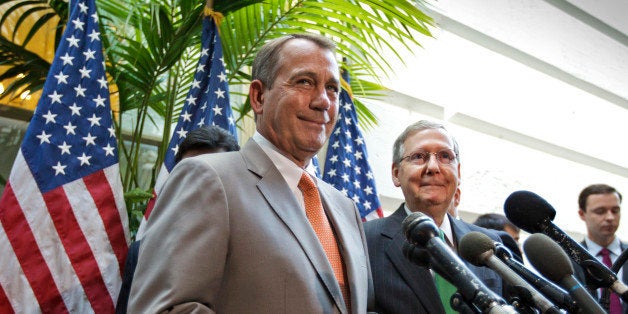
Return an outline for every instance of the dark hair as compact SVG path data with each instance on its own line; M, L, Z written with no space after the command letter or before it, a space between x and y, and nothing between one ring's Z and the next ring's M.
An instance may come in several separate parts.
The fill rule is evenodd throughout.
M272 40L263 45L259 50L256 55L252 65L252 80L259 80L270 89L271 89L278 72L280 64L281 51L284 45L289 41L295 39L303 39L308 40L316 44L321 48L325 48L333 52L335 51L336 47L335 43L329 39L320 35L309 33L302 33L298 34L292 34L280 37Z
M595 194L607 194L616 193L619 198L620 205L622 201L622 195L614 187L604 184L594 184L588 186L581 191L578 198L578 203L579 207L582 211L586 212L586 203L589 196Z
M403 158L404 150L403 144L408 137L416 133L424 130L433 129L441 129L448 133L449 133L445 126L439 123L434 122L426 120L421 120L407 127L398 137L395 141L393 145L393 164L399 164ZM453 136L450 133L449 136L453 143L453 150L456 155L456 158L459 163L460 157L459 147L457 142Z
M227 151L238 151L240 148L234 136L227 131L217 126L203 126L201 127L189 132L186 137L181 143L178 151L175 157L175 163L177 163L181 160L183 155L190 150L203 149L219 149L221 148Z
M481 215L475 220L474 225L489 229L500 230L505 230L506 225L518 233L519 228L511 222L510 222L506 216L499 214L491 213Z

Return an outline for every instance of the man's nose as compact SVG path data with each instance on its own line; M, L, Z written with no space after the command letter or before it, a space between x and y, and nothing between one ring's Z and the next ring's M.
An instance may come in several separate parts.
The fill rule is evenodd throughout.
M325 111L331 108L332 101L329 96L328 93L327 89L323 86L324 87L318 88L314 91L314 93L310 106L313 110L314 109Z

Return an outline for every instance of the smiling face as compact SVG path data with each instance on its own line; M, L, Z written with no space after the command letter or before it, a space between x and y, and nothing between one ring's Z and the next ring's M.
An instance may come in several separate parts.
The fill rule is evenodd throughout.
M259 79L252 82L249 94L252 108L256 115L257 131L276 146L285 155L300 166L304 166L318 151L322 147L332 131L336 122L338 113L338 103L340 86L338 65L331 51L320 47L313 42L305 39L292 39L285 43L280 52L278 72L274 81L270 84L264 84Z
M455 206L455 194L460 182L460 165L457 160L449 164L441 164L434 155L430 155L429 160L423 166L412 162L408 159L404 159L397 163L393 163L392 170L393 183L402 189L408 208L412 211L420 211L432 217L439 226L448 210L453 210ZM444 150L454 150L454 142L443 129L424 129L408 136L402 145L404 157L420 151L434 153Z
M604 193L602 194L592 194L587 197L585 210L581 209L579 211L580 218L585 222L589 238L599 245L606 246L613 241L620 222L620 200L617 193Z

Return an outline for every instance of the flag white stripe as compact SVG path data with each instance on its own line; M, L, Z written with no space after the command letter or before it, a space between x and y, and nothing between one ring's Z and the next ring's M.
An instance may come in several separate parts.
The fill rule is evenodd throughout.
M166 181L169 176L169 172L163 162L155 184L154 191L157 198L160 193L162 188ZM141 240L143 237L146 231L147 219L145 214L142 218L141 222L136 235L136 240Z
M80 304L86 308L72 308L82 313L87 313L91 311L90 304L82 301L87 298L80 281L72 268L67 265L72 265L59 238L46 205L20 150L16 158L11 174L10 180L15 196L19 203L22 210L29 224L40 251L50 270L52 276L66 305L73 304L75 305Z
M108 239L106 230L98 209L87 187L82 179L67 184L63 186L69 202L79 225L92 251L99 269L112 300L116 300L118 295L121 283L120 271L117 260L112 247Z
M155 190L157 195L160 193L162 188L166 181L169 176L169 172L164 164L162 164L159 174L157 178L156 183L154 189Z
M103 170L109 184L110 185L115 199L116 207L121 218L122 223L125 233L124 233L127 245L130 243L130 235L128 231L129 227L128 214L126 210L126 204L124 198L124 194L120 191L124 191L121 180L120 175L119 164L115 164L108 167Z
M5 292L9 301L22 300L36 300L36 297L25 275L22 270L17 258L12 251L0 254L0 264L2 268L0 272L0 284L4 287L13 287L10 289L5 289ZM13 302L11 305L15 313L41 313L41 310L37 302ZM4 228L0 228L0 242L9 245L9 240L5 232Z
M366 221L376 219L381 218L380 215L379 210L375 210L371 212L364 217L364 221L365 219Z

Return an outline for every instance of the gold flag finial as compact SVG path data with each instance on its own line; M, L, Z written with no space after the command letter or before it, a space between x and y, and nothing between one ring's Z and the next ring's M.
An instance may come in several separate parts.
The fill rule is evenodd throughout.
M213 0L206 0L206 4L204 10L204 15L213 18L216 23L217 26L219 26L223 18L223 15L219 12L213 10Z
M350 86L349 82L347 82L341 75L341 81L340 79L342 89L344 89L349 95L351 99L353 99L353 95L351 86Z

